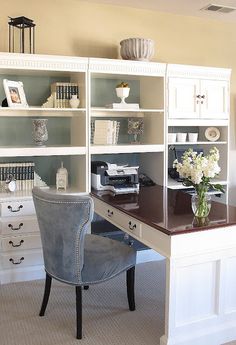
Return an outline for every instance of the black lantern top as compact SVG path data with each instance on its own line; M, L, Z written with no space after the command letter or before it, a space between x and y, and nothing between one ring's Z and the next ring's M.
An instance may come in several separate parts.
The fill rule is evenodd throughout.
M20 28L24 28L35 27L36 24L33 23L33 20L30 19L23 16L14 18L9 17L10 21L8 23L9 25L14 26Z
M34 53L35 51L35 34L34 30L36 25L33 21L33 20L23 16L19 17L15 18L9 17L10 21L8 22L9 28L9 52L15 52L15 49L19 51L21 53L29 52L30 53ZM20 29L15 32L14 28L18 29ZM30 33L26 36L26 32Z

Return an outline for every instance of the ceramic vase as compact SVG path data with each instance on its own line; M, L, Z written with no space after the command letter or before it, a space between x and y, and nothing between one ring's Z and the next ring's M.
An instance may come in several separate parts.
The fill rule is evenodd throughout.
M116 93L117 97L121 98L121 103L126 103L125 100L129 95L130 89L131 88L125 87L118 87L120 88L116 88Z
M47 122L49 120L45 119L34 119L32 120L33 124L33 131L32 133L33 139L36 144L36 145L41 146L45 144L45 143L48 139Z
M78 108L79 104L80 104L80 100L78 99L77 95L72 95L71 99L69 101L70 107L73 108Z

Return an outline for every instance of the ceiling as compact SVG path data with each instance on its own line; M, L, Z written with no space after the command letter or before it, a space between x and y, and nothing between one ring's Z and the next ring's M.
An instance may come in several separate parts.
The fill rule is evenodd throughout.
M193 16L209 19L225 21L232 22L236 22L236 0L174 0L84 0L90 2L109 4L137 8L145 9L154 10L162 12L167 12L180 15ZM222 6L226 6L235 8L235 11L228 13L222 13L218 12L206 11L200 10L205 7L211 4Z

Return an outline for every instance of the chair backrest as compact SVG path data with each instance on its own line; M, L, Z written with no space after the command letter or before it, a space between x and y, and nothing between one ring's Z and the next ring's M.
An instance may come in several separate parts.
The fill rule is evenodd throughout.
M90 226L93 215L93 199L88 195L74 195L62 194L52 190L45 190L35 187L32 192L37 217L40 230L42 243L45 269L52 277L70 284L77 284L81 283L81 271L83 267L84 251L84 240L85 234Z

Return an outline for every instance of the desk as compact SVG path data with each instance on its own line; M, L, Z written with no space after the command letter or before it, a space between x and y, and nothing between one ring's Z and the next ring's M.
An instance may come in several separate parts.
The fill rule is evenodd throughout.
M155 343L159 345L220 345L236 339L236 208L213 202L208 224L199 228L193 221L193 215L190 208L190 196L180 191L169 190L159 186L141 188L139 195L130 194L114 196L110 194L95 191L91 192L95 206L95 212L121 229L166 257L166 286L165 309L165 334Z

